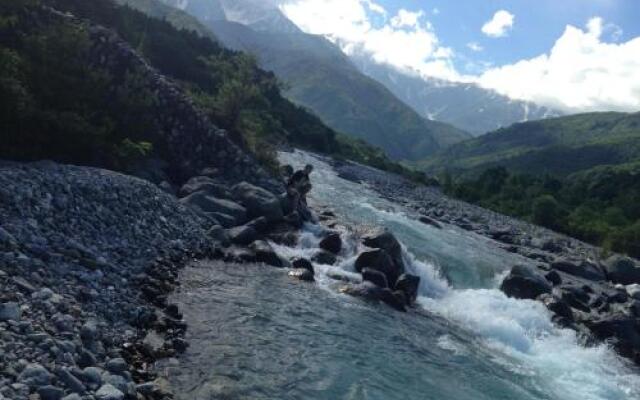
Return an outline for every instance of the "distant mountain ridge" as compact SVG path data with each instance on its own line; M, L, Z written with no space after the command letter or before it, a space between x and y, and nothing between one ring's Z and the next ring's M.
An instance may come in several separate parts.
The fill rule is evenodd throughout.
M229 47L255 54L263 68L273 71L286 85L285 94L295 102L312 110L333 129L366 141L385 150L393 158L399 160L420 160L451 144L470 138L469 134L452 126L423 118L410 107L398 99L383 85L361 73L338 47L322 37L303 33L271 3L254 0L222 0L218 3L225 13L226 20L210 20L219 14L197 14L204 0L162 0L167 4L179 7L198 18L211 29L219 40Z
M421 164L428 171L435 172L447 170L451 172L474 175L494 166L504 166L513 171L539 175L548 173L563 176L602 166L614 166L637 162L640 158L640 113L631 114L611 112L581 114L516 124L464 142L454 145Z
M561 116L561 112L530 102L514 100L491 90L485 89L473 83L465 83L451 82L433 78L426 78L400 71L392 66L377 63L364 54L354 54L351 58L356 66L364 73L381 83L400 99L410 106L423 117L451 124L476 136L516 123Z

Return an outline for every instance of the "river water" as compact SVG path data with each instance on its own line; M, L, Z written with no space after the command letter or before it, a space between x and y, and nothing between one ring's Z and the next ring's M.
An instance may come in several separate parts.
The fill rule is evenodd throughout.
M315 166L311 204L330 205L343 222L356 225L367 224L383 225L392 230L405 247L405 260L409 270L422 278L417 308L407 313L398 313L383 305L371 304L341 294L329 273L353 276L353 262L359 246L346 235L346 245L336 267L316 264L317 282L313 284L291 281L285 271L263 266L202 262L182 272L183 285L171 298L183 308L189 327L187 337L192 345L180 359L165 363L166 372L180 399L436 399L440 400L555 399L561 400L640 399L640 374L606 346L581 347L573 331L554 328L547 310L536 302L506 298L497 288L500 279L512 265L529 261L504 250L486 238L448 226L441 230L416 221L406 209L381 198L367 187L340 179L328 164L306 152L282 153L282 161L299 167L309 162ZM310 256L317 249L319 229L308 225L297 248L275 247L283 257Z

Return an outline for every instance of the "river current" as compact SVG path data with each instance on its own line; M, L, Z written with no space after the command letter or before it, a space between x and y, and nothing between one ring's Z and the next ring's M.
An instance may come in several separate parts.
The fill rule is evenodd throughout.
M312 155L299 151L281 154L282 161L298 167L311 162L315 167L310 203L330 206L343 222L354 225L371 224L389 227L402 243L409 271L422 277L417 308L407 313L396 312L384 305L371 304L339 293L338 284L327 274L353 275L353 263L359 246L346 235L346 243L337 266L316 265L316 284L294 282L283 270L262 266L202 262L182 272L183 286L171 297L182 309L189 326L187 338L192 345L179 360L170 360L163 366L180 399L342 399L349 400L390 399L485 400L514 399L595 400L640 399L640 374L606 346L582 347L573 331L554 327L549 312L538 302L506 298L496 287L512 265L530 261L503 250L489 239L447 225L441 230L416 221L408 210L377 195L366 186L340 179L329 165ZM274 246L283 257L310 256L317 250L320 232L317 227L307 226L297 247Z

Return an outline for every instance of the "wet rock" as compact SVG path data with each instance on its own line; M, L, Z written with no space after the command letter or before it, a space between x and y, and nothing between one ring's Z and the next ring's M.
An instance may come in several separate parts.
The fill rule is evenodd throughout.
M382 288L388 288L389 286L386 276L381 272L377 270L369 268L363 268L361 272L363 281L368 281L373 283Z
M302 281L306 281L311 282L315 280L313 272L305 268L296 268L289 271L288 274L290 277L301 280Z
M247 210L238 204L229 200L219 199L217 198L202 192L196 192L180 200L180 202L186 205L197 208L206 213L220 213L228 215L234 218L241 223L246 221Z
M362 241L365 246L375 249L381 249L386 251L386 252L391 258L395 266L395 270L399 271L398 276L404 271L404 264L402 258L402 248L399 242L391 232L385 229L376 229L363 236ZM395 279L389 279L390 282L395 282Z
M228 229L236 226L240 225L243 221L236 218L227 214L222 213L218 212L213 212L215 213L211 213L211 215L220 225L221 226Z
M259 238L259 233L253 227L249 226L240 226L227 230L227 234L231 243L241 245L247 245L251 243Z
M273 249L271 245L267 242L262 240L257 240L249 245L249 249L255 253L256 258L257 262L260 262L272 266L280 268L284 266L283 261L277 254Z
M578 262L566 259L557 259L551 263L551 268L572 275L595 281L600 281L605 280L605 274L597 265L584 260Z
M312 274L314 273L314 269L312 263L308 260L304 258L294 258L291 263L293 268L298 269L304 269L309 270Z
M619 256L612 256L603 263L607 278L613 282L626 285L635 284L640 284L640 270L630 258Z
M232 193L237 200L246 207L249 218L264 217L269 221L273 222L281 220L284 216L282 207L279 198L272 193L266 190L245 182L241 182L232 188Z
M589 301L590 303L590 298L589 294L585 292L583 288L575 286L570 285L566 285L556 289L559 294L563 302L574 308L584 312L590 312Z
M500 288L507 296L522 299L534 299L540 295L546 293L551 293L552 287L550 283L539 273L529 266L518 265L513 267L510 273L503 281Z
M390 255L383 249L378 248L374 250L362 252L356 260L355 265L356 271L360 272L365 268L369 268L377 270L381 272L386 276L387 280L390 284L395 284L399 276L403 273L403 269L399 268L396 263L394 263Z
M545 274L545 278L551 283L555 286L559 285L562 283L562 279L560 275L557 271L552 270Z
M549 310L560 318L566 323L570 323L574 321L574 316L572 311L568 304L561 299L556 296L547 293L540 296L539 299Z
M336 256L334 254L324 250L320 250L315 254L313 255L312 260L313 261L320 264L330 265L334 265L337 260Z
M406 273L404 273L399 277L394 286L394 290L404 293L407 303L408 304L412 304L417 298L420 280L420 277Z
M585 324L599 340L609 340L619 352L624 356L637 361L640 354L640 332L637 326L637 322L634 317L622 314L617 314L594 321L586 321Z
M322 249L337 255L341 251L342 247L342 240L339 233L335 232L330 233L320 241L319 246Z
M244 225L254 228L257 232L264 232L268 229L270 224L267 218L262 216L254 219Z
M18 303L14 302L9 302L0 304L0 321L16 321L20 320L21 316L21 311Z
M392 291L389 289L382 289L381 294L381 300L386 304L398 311L406 312L406 309L407 300L404 293L405 292L397 291Z
M442 229L442 225L439 222L432 218L423 215L419 217L419 221L427 225L432 226L438 229Z
M123 400L125 396L124 393L119 390L113 386L109 384L104 384L106 385L101 386L99 390L96 392L95 396L97 400Z

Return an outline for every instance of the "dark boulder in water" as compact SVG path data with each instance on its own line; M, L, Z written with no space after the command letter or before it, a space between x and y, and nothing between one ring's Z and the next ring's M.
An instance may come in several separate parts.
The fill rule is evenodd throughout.
M373 283L382 288L388 288L389 286L386 276L381 272L377 270L369 268L363 268L361 272L362 274L363 281L368 281Z
M337 260L335 255L325 250L320 250L312 257L312 261L313 261L320 264L330 265L334 265Z
M249 245L249 249L254 252L256 257L256 261L272 266L280 268L284 266L283 261L277 254L269 243L263 240L256 240Z
M356 271L361 272L365 268L370 268L382 272L386 277L388 282L392 285L394 285L398 278L403 273L403 269L398 267L398 266L393 260L391 256L383 249L374 249L376 250L366 251L360 254L356 260L355 265Z
M545 278L555 286L559 285L562 283L562 279L560 275L557 271L552 270L546 274L545 273Z
M296 269L305 269L309 270L313 275L314 271L314 270L311 262L308 260L304 258L294 258L291 263L293 268Z
M571 309L567 303L558 297L551 294L542 294L539 299L549 310L561 320L566 323L570 323L574 321L573 313Z
M637 319L633 316L620 313L604 319L595 321L585 321L585 324L598 339L602 340L606 340L612 344L623 356L628 357L636 362L640 362L640 332Z
M319 246L322 249L330 252L334 254L338 254L342 248L342 240L339 233L335 232L330 233L320 241Z
M400 292L395 293L388 288L382 288L371 282L367 281L357 284L347 285L341 288L342 292L349 295L362 298L368 300L381 301L399 311L406 311L404 295Z
M500 288L507 296L522 299L535 299L540 295L546 293L551 293L552 287L550 283L539 273L529 266L517 265L512 268L510 273L503 281Z
M407 304L412 304L417 298L420 280L420 277L405 273L400 276L395 284L394 289L403 293L406 298Z
M394 235L389 231L385 229L375 229L375 230L363 236L362 243L366 246L375 249L382 249L388 254L395 265L395 270L399 272L395 278L388 281L394 282L400 274L404 272L404 265L402 257L402 247Z

